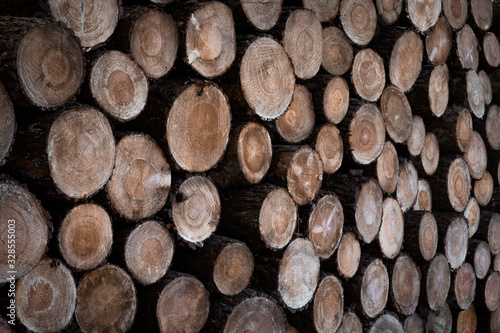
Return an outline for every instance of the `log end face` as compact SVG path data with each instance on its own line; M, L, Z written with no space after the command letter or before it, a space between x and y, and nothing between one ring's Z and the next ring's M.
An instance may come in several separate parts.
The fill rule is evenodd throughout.
M261 125L257 123L249 123L244 127L239 136L237 146L238 159L244 175L248 182L252 184L260 182L267 172L270 166L272 157L272 148L271 139L266 129Z
M242 243L233 243L224 247L218 256L214 265L213 278L218 290L225 295L231 296L237 294L247 287L253 274L254 264L254 258L248 247Z

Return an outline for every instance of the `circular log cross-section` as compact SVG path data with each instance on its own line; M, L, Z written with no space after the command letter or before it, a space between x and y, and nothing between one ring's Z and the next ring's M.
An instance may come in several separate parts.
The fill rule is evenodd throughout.
M76 319L81 329L86 332L92 332L110 330L108 331L124 332L128 331L132 325L137 309L137 299L135 286L132 280L125 271L118 267L113 265L108 264L100 268L90 272L85 275L78 286L77 291L77 303L75 313Z
M495 150L500 150L500 107L496 105L492 105L489 109L486 120L486 134L487 140L491 148Z
M443 306L446 302L450 286L451 279L451 275L448 263L448 261L444 255L440 254L433 258L429 266L427 273L426 293L429 306L432 310L437 310Z
M481 89L483 93L484 104L487 105L491 103L492 102L493 94L492 90L491 81L488 74L483 70L481 70L478 74L481 87Z
M500 331L500 309L498 309L490 314L490 331L492 332L496 332Z
M156 314L158 321L158 325L161 333L172 332L198 332L203 326L208 316L209 308L209 294L201 282L195 278L186 276L182 276L173 280L165 286L159 297L156 310Z
M483 175L481 179L475 181L474 186L474 196L477 200L478 203L482 206L487 206L490 201L492 197L494 186L493 178L490 173L486 170Z
M412 163L410 161L404 165L399 175L396 193L397 200L400 206L403 213L407 212L414 204L418 194L418 174L416 169Z
M380 97L384 89L385 83L385 73L383 61L379 54L373 50L368 48L357 53L352 66L352 78L356 91L363 99L374 102Z
M63 263L50 259L44 259L31 271L18 281L15 300L17 306L18 316L22 324L31 331L38 332L57 332L62 330L68 325L72 318L75 309L76 301L76 291L75 282L71 273Z
M249 0L241 0L241 5L246 16L249 21L259 30L266 31L272 28L277 22L281 13L282 9L282 4L283 0L270 1L268 0L257 1Z
M467 163L470 174L473 179L480 180L483 176L486 170L487 164L487 159L488 155L487 153L486 146L481 136L477 131L472 131L471 138L468 147L464 155L464 159Z
M384 200L383 209L382 221L379 233L379 243L383 254L390 259L394 259L400 251L403 242L404 232L404 220L403 213L398 202L394 199L389 197Z
M112 205L120 215L130 220L140 220L151 216L158 212L165 204L169 193L171 182L171 174L169 165L163 152L153 139L146 135L142 134L132 134L125 137L117 144L116 153L115 167L106 188L107 194Z
M457 44L457 54L460 60L462 67L465 69L477 70L479 63L479 49L478 51L479 44L477 39L471 27L467 23L457 34L456 40Z
M12 239L11 233L15 235L15 265L16 277L21 277L33 269L39 262L46 251L49 237L49 222L47 219L45 211L36 197L23 187L11 181L0 181L0 217L2 222L0 226L0 241L5 244L0 251L0 283L5 283L10 276L8 272L14 270L8 265L12 263L9 257L13 253L9 250L7 244L12 244L7 240Z
M500 44L495 34L491 33L487 33L483 39L483 50L486 61L489 66L494 67L498 67L500 64Z
M174 252L174 242L170 234L166 228L156 221L148 221L141 224L134 229L127 238L125 245L125 261L127 268L135 279L144 285L155 283L164 276L171 264Z
M477 315L474 304L471 304L467 309L460 312L457 319L457 332L469 333L473 333L476 332L477 324ZM494 330L490 331L494 333Z
M420 293L420 272L412 258L406 255L402 255L397 258L393 271L391 283L392 289L392 293L396 307L401 314L408 316L414 313L418 304Z
M309 218L309 239L313 244L318 255L322 259L327 259L332 255L339 245L342 235L344 220L343 208L338 198L334 195L326 195L318 201Z
M383 193L376 181L371 179L362 185L362 186L356 202L355 215L356 225L358 232L365 243L371 243L378 233L382 222L383 204Z
M424 321L418 314L414 313L414 314L406 318L404 324L404 332L407 333L423 333L424 331Z
M422 165L424 170L427 175L433 175L436 171L438 167L440 154L439 145L438 139L434 133L427 133L425 137L424 145L423 149L421 153L421 157Z
M408 91L414 84L418 77L421 70L423 55L423 44L419 35L415 32L410 30L402 34L395 44L392 51L389 63L389 74L391 83L398 87L403 92ZM412 0L411 2L416 2L416 0ZM438 2L437 0L433 2Z
M173 67L177 54L179 43L179 35L176 22L167 14L154 9L149 9L134 21L130 34L130 52L132 57L143 70L147 77L155 79L159 78L168 73Z
M448 227L444 241L445 245L445 253L448 260L450 264L451 269L456 269L460 267L465 260L467 254L468 244L468 225L463 217L459 217L454 219Z
M350 124L349 131L349 144L354 159L357 163L365 165L374 161L381 153L383 149L385 140L385 126L382 114L375 104L363 104L355 114Z
M286 22L283 43L285 49L293 65L295 75L301 79L309 79L315 76L321 66L323 46L322 29L321 23L313 12L308 10L299 9L292 12ZM326 2L329 4L335 2L338 9L338 0ZM314 1L317 3L320 1Z
M426 52L430 62L437 65L444 65L450 53L452 46L452 30L446 18L442 17L438 19L436 24L430 32L429 32L425 41Z
M429 261L435 256L438 244L438 232L437 223L432 213L426 212L422 217L420 222L419 231L419 248L422 256L424 260Z
M470 111L462 107L458 112L456 123L456 142L461 152L466 152L471 139L472 134L473 130L472 120L472 116Z
M363 331L361 322L359 318L356 314L352 312L347 312L349 313L344 314L341 325L337 332L338 333L362 333Z
M426 133L425 125L423 119L419 116L413 116L411 124L411 129L410 134L407 140L407 147L409 152L412 156L416 156L420 155L424 146L425 139Z
M470 70L466 75L466 83L467 99L469 106L471 110L477 118L481 119L484 115L485 110L484 95L482 88L481 81L478 74L474 70Z
M217 189L213 183L207 178L199 176L189 178L183 182L179 189L172 207L173 212L172 217L178 233L185 241L194 243L201 242L210 236L217 226L219 222L221 207L219 195Z
M288 190L295 202L300 205L304 205L306 204L315 198L321 186L323 177L323 164L319 155L317 152L308 147L297 150L292 157L287 172L287 184Z
M220 75L226 72L232 64L235 58L236 52L236 37L233 16L230 8L226 5L220 2L215 1L201 4L199 8L191 14L189 19L186 24L186 52L189 64L199 73L205 77L212 78Z
M104 186L110 177L115 161L115 140L108 120L102 113L91 107L82 107L65 112L55 120L50 129L47 150L50 169L53 180L59 189L66 195L71 198L83 199L92 195Z
M240 76L241 85L244 96L251 109L264 120L275 119L285 112L292 99L295 85L295 78L292 65L285 50L279 43L268 37L261 37L253 42L247 49L241 61ZM264 2L275 5L279 1ZM259 2L250 2L253 4Z
M314 12L317 18L321 22L326 22L330 21L334 19L338 13L339 9L340 0L332 0L328 1L318 0L302 0L304 8L308 9Z
M343 289L340 280L333 275L329 275L323 279L320 284L314 298L314 305L313 309L314 325L318 333L336 332L339 327L340 326L343 314L344 300Z
M264 332L273 333L279 333L284 332L287 326L285 314L284 314L282 309L271 300L264 297L254 297L246 300L236 306L227 320L223 333L237 333L241 332L256 333Z
M398 181L399 171L399 161L397 152L394 146L391 141L386 141L382 152L378 158L376 163L377 177L380 186L384 192L391 194L396 190Z
M435 309L435 312L431 312L427 320L426 328L426 332L452 332L453 322L453 318L448 303L444 303L444 305L438 309Z
M327 72L333 75L342 75L346 73L351 66L353 59L353 48L349 39L342 30L334 26L330 26L323 30L322 66Z
M447 181L447 186L448 198L452 206L457 212L461 212L465 209L470 197L471 187L471 179L468 167L466 162L462 158L458 158L453 161L448 170Z
M0 82L0 165L3 165L5 163L5 159L9 153L11 149L14 139L16 128L16 119L14 111L14 107L3 85Z
M348 110L349 102L349 88L347 82L341 76L336 76L331 79L328 84L325 90L323 97L323 107L325 116L329 122L335 124L339 124L344 118Z
M468 233L470 239L475 234L478 229L480 220L480 208L477 200L473 197L471 197L464 211L464 216L468 222Z
M231 113L227 98L218 87L213 84L208 84L201 86L193 84L181 93L174 103L168 117L166 133L169 148L172 155L179 166L188 172L201 172L209 170L221 159L228 144L231 120Z
M272 148L271 139L268 132L265 127L257 123L252 122L246 125L241 131L238 138L237 149L238 160L244 176L247 181L252 184L260 182L267 172L270 166L272 157Z
M250 250L244 243L234 242L224 247L217 257L214 264L213 275L213 279L218 290L223 294L229 296L235 295L237 294L247 287L253 274L254 266L254 258Z
M441 66L437 66L432 70L431 75L429 81L429 97L430 107L433 114L438 117L442 116L446 110L448 104L449 96L449 85L448 87L449 76L448 69L446 65Z
M296 204L288 192L282 188L277 188L268 194L262 204L259 214L259 231L262 238L268 247L275 249L282 249L290 242L297 224L297 206Z
M484 241L480 241L476 248L474 252L474 270L477 278L481 280L485 278L489 271L491 264L491 254L490 249L488 243Z
M325 124L321 129L318 134L316 139L315 148L319 155L323 163L324 171L326 173L334 173L341 167L343 159L344 147L342 138L340 132L336 126L332 124Z
M389 332L398 333L403 333L403 326L399 320L394 316L389 314L385 314L381 316L380 316L372 326L370 329L369 333Z
M45 108L57 107L66 103L77 93L84 80L85 60L79 42L70 31L52 24L53 25L43 25L35 27L26 34L18 45L16 62L17 72L24 92L31 102L38 107Z
M441 12L442 0L431 0L423 2L418 0L408 0L407 5L407 10L412 24L416 27L419 32L424 32L428 30L435 25L438 19Z
M276 120L276 128L279 134L288 142L293 143L297 143L304 140L310 135L314 128L315 120L315 115L312 100L312 96L306 87L301 85L296 84L295 87L292 100L285 113Z
M375 34L377 23L377 13L372 0L346 0L341 2L340 7L340 19L345 32L350 39L356 44L363 46L368 44L372 39Z
M309 303L313 296L318 282L320 270L320 263L319 258L315 251L313 244L307 239L298 238L291 243L287 248L280 263L278 282L278 290L286 306L292 309L300 309Z
M496 254L500 253L500 214L496 213L495 213L490 217L490 222L488 226L488 243L492 254L496 255Z
M84 2L61 0L49 0L51 15L57 20L62 22L73 30L75 34L80 40L82 47L88 50L101 44L105 43L114 31L119 19L120 11L120 2L116 0L88 0Z
M496 310L500 307L500 274L497 272L493 272L488 278L485 288L485 302L488 309L492 312Z
M111 220L107 212L101 206L94 204L82 204L71 209L66 215L61 225L58 237L59 248L67 264L72 267L78 270L88 270L96 267L103 262L110 252L113 240L113 236Z
M418 192L415 204L414 203L413 209L417 211L427 211L431 212L432 210L432 194L430 184L424 179L420 179L418 182Z
M392 24L396 22L400 16L403 6L404 0L394 0L390 1L386 0L376 0L376 5L378 14L379 14L384 22L388 24Z
M384 89L381 99L380 104L381 111L384 118L386 130L391 139L398 143L402 143L406 142L410 135L412 130L412 120L413 120L411 107L404 93L395 86L389 86ZM386 83L384 79L382 86Z
M444 14L446 17L449 23L453 29L457 30L461 29L464 25L467 19L468 13L468 0L442 0L442 5Z
M352 278L356 273L358 269L360 261L361 255L361 249L360 244L356 237L354 233L350 232L343 236L340 242L337 252L337 262L338 268L340 275L347 279Z
M471 0L471 9L472 15L476 24L480 29L484 31L488 31L492 25L493 21L493 2L489 0Z
M465 262L458 270L454 282L454 290L457 303L462 310L469 308L474 300L476 287L476 279L474 270L471 264Z
M389 279L386 267L380 259L374 259L369 265L363 275L361 289L361 303L364 313L370 318L375 318L382 312L386 305L389 292Z

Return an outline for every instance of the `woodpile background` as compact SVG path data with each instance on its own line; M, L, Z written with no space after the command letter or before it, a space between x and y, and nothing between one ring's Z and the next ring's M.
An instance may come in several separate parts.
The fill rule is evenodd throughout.
M1 332L40 332L379 332L500 332L500 59L500 2L496 0L286 0L260 1L108 0L22 0L0 2L0 284ZM16 326L8 326L9 287L9 220L16 220Z

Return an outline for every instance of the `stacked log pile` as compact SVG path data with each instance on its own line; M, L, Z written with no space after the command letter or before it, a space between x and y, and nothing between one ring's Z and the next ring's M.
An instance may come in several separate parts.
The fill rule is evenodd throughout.
M339 332L500 332L500 17L500 3L488 0L292 0L288 1L50 0L20 6L0 4L0 287L0 308L5 309L15 300L15 312L0 312L0 331L39 332Z

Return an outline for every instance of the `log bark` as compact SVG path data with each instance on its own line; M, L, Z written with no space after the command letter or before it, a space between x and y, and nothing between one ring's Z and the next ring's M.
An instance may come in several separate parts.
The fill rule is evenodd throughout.
M428 182L424 179L420 179L418 182L418 192L416 200L414 205L413 206L413 210L420 211L426 211L431 212L432 210L432 193L431 188Z
M397 143L405 143L411 134L412 126L412 112L411 107L405 95L395 86L389 86L384 89L381 99L380 106L382 114L383 114L387 132L392 140Z
M452 30L448 21L445 17L441 16L437 21L435 25L430 32L429 32L425 41L426 51L429 60L432 64L437 65L444 65L446 62L452 48ZM447 1L443 0L443 7Z
M362 0L350 0L346 1L342 1L340 5L340 19L344 30L348 37L356 44L363 46L367 45L372 39L375 34L377 23L377 15L375 7L372 1Z
M478 51L479 44L475 34L471 27L467 23L457 34L456 40L457 46L457 55L463 68L472 70L476 71L478 67L479 63L479 49Z
M36 332L56 332L64 329L70 322L73 316L75 309L77 295L74 278L66 266L61 262L56 259L44 259L32 270L18 281L15 300L17 307L17 313L20 321L28 330Z
M403 0L388 1L380 0L376 0L376 6L378 14L379 14L384 22L388 24L393 24L399 19L403 6Z
M277 131L284 140L291 143L297 143L307 139L314 129L315 119L314 106L313 108L312 97L308 89L304 86L296 84L294 90L293 97L291 102L284 114L279 117L275 122Z
M493 105L489 108L486 120L485 129L487 141L490 147L494 150L500 150L500 107L496 105Z
M492 2L487 0L471 0L471 10L472 16L477 27L484 31L488 31L492 25L493 21L493 9Z
M337 125L344 119L348 110L349 104L349 87L346 81L341 76L336 76L329 81L327 86L324 92L323 99L323 108L326 119L330 122Z
M480 208L477 200L473 197L471 197L464 211L464 216L468 223L468 233L470 239L475 234L478 229L480 220Z
M374 259L369 265L363 275L360 293L361 293L361 303L363 311L369 318L375 318L382 312L386 305L389 292L389 279L386 267L380 259Z
M444 255L438 253L432 260L427 270L426 287L426 296L430 309L437 311L444 306L447 306L446 301L449 292L451 275L448 263L448 261ZM429 317L428 326L431 321Z
M75 313L76 319L80 327L85 331L100 331L105 330L128 331L133 323L137 309L137 302L136 289L132 280L126 272L115 265L108 264L100 268L86 274L80 282L77 289L77 301Z
M407 162L402 168L399 174L396 192L397 201L401 207L402 212L404 213L410 209L414 204L417 198L418 192L418 174L416 169L411 162Z
M361 249L360 244L356 237L354 233L348 232L342 236L337 252L337 262L338 270L341 276L347 279L352 278L356 273L358 269L361 257Z
M17 126L16 125L16 117L14 111L14 107L7 92L2 84L0 82L0 150L0 166L4 164L14 142L15 134Z
M335 125L331 124L325 124L321 129L318 134L316 138L315 149L318 153L323 163L324 172L328 174L329 173L335 173L342 165L343 158L344 152L344 144L339 129Z
M448 20L449 23L454 30L458 30L462 28L467 20L468 12L468 2L465 0L443 0L442 5L444 14Z
M477 324L477 316L474 304L471 304L467 309L460 312L457 319L457 332L470 333L476 332Z
M497 68L500 64L500 45L498 39L494 33L487 33L483 39L483 51L486 62L489 66Z
M402 253L397 259L393 271L391 281L391 294L397 310L402 314L408 316L414 313L417 307L420 294L420 280L421 278L419 269L411 257Z
M355 163L356 162L363 165L369 164L375 160L381 153L383 149L385 140L385 126L381 112L374 104L363 104L356 112L349 126L349 143Z
M270 29L275 26L278 21L280 15L282 10L282 0L274 1L270 1L256 2L249 0L242 0L241 3L244 12L248 20L259 30L266 31Z
M387 331L397 333L403 333L403 326L397 317L389 314L384 314L377 319L370 329L370 333L384 332Z
M394 46L390 57L389 66L389 74L391 83L398 87L403 92L408 91L414 84L421 70L423 55L423 44L421 39L417 33L412 31L406 31L398 39ZM417 2L413 0L409 2Z
M105 209L98 205L89 203L76 206L67 213L61 225L58 236L59 249L64 259L68 265L77 270L88 270L93 269L102 263L110 254L113 241L113 235L111 219Z
M474 300L476 291L476 279L474 269L472 265L466 262L459 268L455 276L454 281L454 293L457 303L462 310L465 310L469 308Z
M487 280L485 290L485 302L488 309L492 312L496 311L500 305L500 275L498 272L494 272L490 274Z
M340 280L333 275L329 275L322 279L314 298L314 307L313 309L314 325L318 333L329 332L335 332L340 327L344 310L344 300L342 284Z
M353 48L351 44L351 41L343 31L335 26L324 28L323 33L322 60L322 68L332 75L343 75L349 70L353 61Z
M404 231L404 220L403 213L400 206L396 200L392 198L385 198L383 205L382 221L378 237L381 250L384 255L390 259L394 259L399 253L403 243Z
M485 278L488 273L491 263L491 255L488 243L484 241L480 241L476 246L474 252L474 270L477 278L481 280Z
M339 0L327 1L326 2L319 0L304 0L302 1L304 8L308 9L314 12L317 18L321 22L328 22L333 20L338 14L340 1Z

